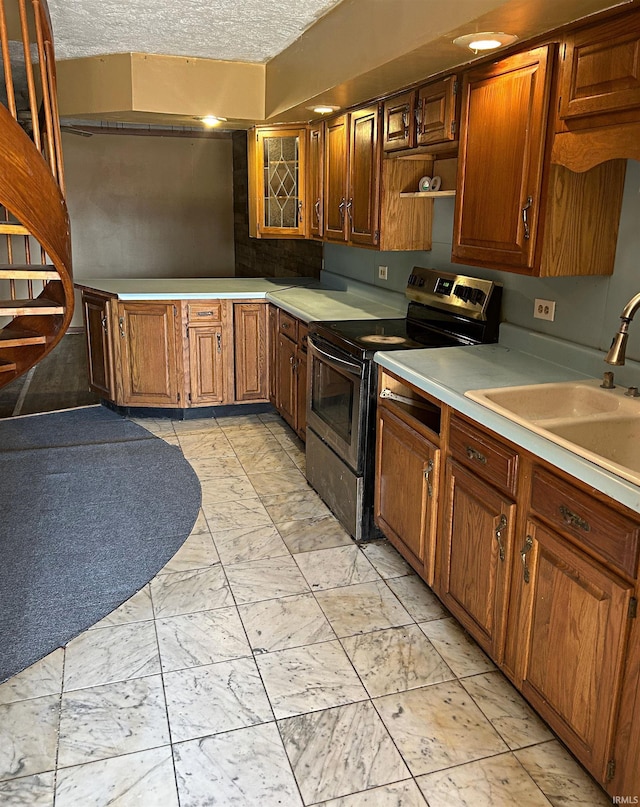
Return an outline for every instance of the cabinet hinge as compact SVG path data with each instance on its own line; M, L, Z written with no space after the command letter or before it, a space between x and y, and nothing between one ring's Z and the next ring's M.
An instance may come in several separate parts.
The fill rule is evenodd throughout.
M561 59L564 61L566 58L566 54L567 44L565 43L563 43L562 50L562 54Z
M455 80L453 86L453 94L456 95L458 94L459 88L459 81L457 80Z
M189 326L187 325L185 326L186 332L186 337L188 341L190 338L190 333Z
M179 391L177 394L177 401L180 402L181 400L181 395Z
M610 781L614 778L616 769L616 763L615 759L610 759L607 764L606 775L606 781Z
M177 307L178 306L174 305L173 306L174 317L177 317Z
M378 244L380 235L379 230L375 230L374 235L374 243L377 244Z
M635 619L637 616L637 610L638 602L636 597L631 597L629 602L628 613L628 617L631 619Z
M188 401L191 402L192 402L192 395L190 391L188 394Z
M451 135L454 136L455 136L457 129L457 121L452 121L451 124Z

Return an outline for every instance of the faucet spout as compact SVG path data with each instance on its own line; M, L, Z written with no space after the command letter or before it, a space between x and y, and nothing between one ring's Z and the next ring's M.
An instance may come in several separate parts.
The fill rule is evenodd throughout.
M640 293L638 293L627 303L622 312L621 317L621 322L619 330L614 337L610 348L605 360L606 363L617 366L624 365L628 338L629 325L640 306Z

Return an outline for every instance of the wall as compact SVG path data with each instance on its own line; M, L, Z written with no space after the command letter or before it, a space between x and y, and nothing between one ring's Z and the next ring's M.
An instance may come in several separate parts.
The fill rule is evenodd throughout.
M237 276L276 277L292 277L301 276L318 278L322 267L323 244L319 242L291 239L258 239L249 237L247 131L236 131L233 136L234 229L236 266L235 271Z
M63 149L67 195L71 225L74 278L80 280L96 277L145 277L232 276L234 272L232 158L232 139L214 139L101 134L85 137L64 133ZM73 326L81 323L76 313Z
M530 278L514 274L452 264L450 260L453 225L454 198L445 198L434 201L433 249L429 252L378 252L329 244L324 247L325 269L358 280L397 291L403 291L412 266L419 265L489 278L504 283L503 320L536 331L606 351L618 326L620 313L626 302L640 290L640 163L629 160L627 170L614 273L611 277ZM533 318L534 298L556 300L556 321L548 322ZM640 361L640 313L637 323L631 325L627 356ZM388 282L378 280L378 265L388 265Z

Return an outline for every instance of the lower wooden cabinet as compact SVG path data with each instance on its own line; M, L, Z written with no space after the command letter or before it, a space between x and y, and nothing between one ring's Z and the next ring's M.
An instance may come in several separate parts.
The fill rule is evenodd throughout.
M433 570L440 452L438 447L383 406L378 408L378 424L374 512L376 523L395 547L428 582L433 582Z
M445 502L441 532L442 543L439 555L439 595L444 603L487 653L498 662L502 660L506 625L511 561L516 509L516 504L454 461L448 460L446 469Z
M182 408L251 402L268 402L270 398L266 301L201 300L195 301L119 301L112 295L94 293L84 290L83 297L91 388L107 400L126 407Z
M307 366L307 324L281 310L276 309L270 324L270 333L274 348L270 353L270 375L273 380L274 388L271 393L274 404L283 418L304 442L306 435Z
M118 302L117 307L118 329L116 355L119 385L119 404L126 406L177 406L181 401L179 382L177 339L177 330L179 326L178 303L144 302Z
M113 360L112 335L109 323L109 298L101 295L85 293L82 297L84 322L87 339L87 362L89 378L89 386L92 391L105 398L113 397Z
M616 716L621 690L633 587L566 542L562 536L530 519L526 526L526 534L520 550L519 571L523 591L518 632L521 637L522 693L601 783L606 782L615 774L611 752L614 740Z

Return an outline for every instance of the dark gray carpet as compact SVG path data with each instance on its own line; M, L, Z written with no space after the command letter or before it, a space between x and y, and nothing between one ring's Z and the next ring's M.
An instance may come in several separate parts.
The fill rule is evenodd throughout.
M188 536L196 520L201 501L200 482L178 448L155 437L141 427L100 406L0 421L0 683L88 628L138 591L167 563Z

